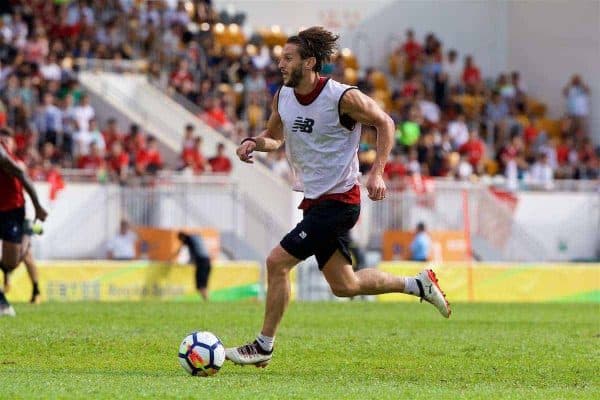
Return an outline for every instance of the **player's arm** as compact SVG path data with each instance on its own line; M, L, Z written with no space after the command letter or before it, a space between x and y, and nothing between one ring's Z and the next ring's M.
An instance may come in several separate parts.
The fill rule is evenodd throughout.
M370 171L366 186L369 193L369 197L373 200L380 200L385 197L386 187L383 177L384 168L387 162L390 153L393 146L395 125L393 121L388 114L383 111L375 101L358 90L348 90L343 96L340 103L340 115L346 114L354 120L363 124L375 127L377 131L377 135L376 156Z
M260 134L255 137L244 139L238 148L236 153L241 160L248 163L253 163L251 152L255 151L270 152L278 149L284 144L283 125L278 110L277 103L278 101L279 91L273 99L272 106L272 111L267 123L266 129Z
M42 206L37 195L35 188L23 169L13 160L8 155L2 146L0 146L0 168L10 175L14 176L22 183L24 188L29 195L35 208L36 218L42 221L46 220L47 214L46 210Z

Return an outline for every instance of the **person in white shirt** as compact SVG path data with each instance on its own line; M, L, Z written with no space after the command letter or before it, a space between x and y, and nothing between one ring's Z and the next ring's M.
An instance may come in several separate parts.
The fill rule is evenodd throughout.
M582 128L585 130L587 127L587 121L590 111L590 89L583 81L580 75L573 75L570 82L563 90L563 94L566 98L567 114L575 120L578 128Z
M464 114L459 114L455 120L449 122L447 128L447 132L453 144L454 149L460 148L464 143L468 141L469 137L469 130L465 118Z
M95 118L90 119L88 126L90 128L87 130L80 130L75 133L73 137L74 147L74 152L76 156L81 156L89 154L91 144L94 143L99 151L103 154L106 149L106 144L104 138L102 134L97 127L97 124Z
M552 189L554 185L554 172L551 166L548 161L548 157L546 153L542 153L538 156L538 160L531 166L529 173L529 182L532 186L541 188L546 189Z
M457 52L454 50L450 50L447 55L447 58L443 61L442 66L442 71L447 77L447 79L451 93L458 91L460 91L462 80L463 69L463 65L457 61Z
M89 131L89 120L95 117L95 112L93 108L90 104L90 100L89 95L86 94L81 97L81 103L75 107L73 111L75 119L77 123L78 129L81 131Z
M441 116L441 112L439 107L436 103L432 101L431 96L424 96L420 91L418 95L417 94L418 103L421 113L425 119L427 121L431 124L438 124L440 120Z
M60 81L62 77L62 71L59 65L58 65L56 56L54 53L50 53L46 59L44 64L40 68L40 72L44 79L52 81Z
M136 246L138 238L137 234L131 229L128 221L124 219L120 221L120 228L118 233L107 242L107 259L126 260L136 259Z

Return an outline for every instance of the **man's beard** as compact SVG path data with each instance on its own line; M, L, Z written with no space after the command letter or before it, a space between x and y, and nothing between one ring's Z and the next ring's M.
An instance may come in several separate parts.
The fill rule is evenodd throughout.
M294 88L298 86L303 76L302 72L302 68L299 67L291 71L290 74L289 78L286 83L285 81L284 84L285 86Z

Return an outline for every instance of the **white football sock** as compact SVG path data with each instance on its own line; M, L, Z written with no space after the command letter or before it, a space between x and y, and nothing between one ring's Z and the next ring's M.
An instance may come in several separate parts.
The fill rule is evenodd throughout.
M403 292L403 293L410 294L415 296L419 296L420 294L419 289L416 278L412 277L405 277L405 286Z
M272 351L274 344L275 337L270 337L266 336L261 333L257 336L257 338L256 339L262 349L269 352Z

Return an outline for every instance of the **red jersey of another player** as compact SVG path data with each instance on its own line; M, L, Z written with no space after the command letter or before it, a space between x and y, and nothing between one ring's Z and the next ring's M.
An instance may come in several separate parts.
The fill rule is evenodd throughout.
M0 169L0 186L2 194L0 197L0 211L5 211L24 207L25 201L22 183L15 177ZM16 157L2 144L0 143L10 158L17 162Z

